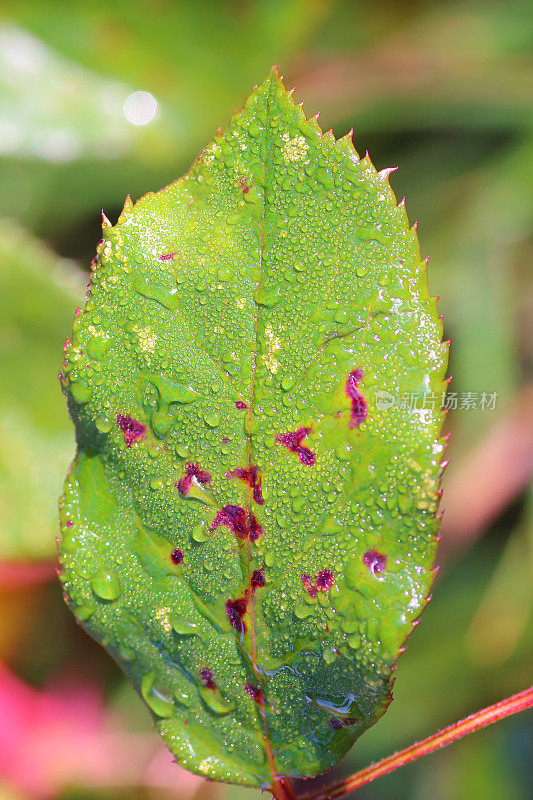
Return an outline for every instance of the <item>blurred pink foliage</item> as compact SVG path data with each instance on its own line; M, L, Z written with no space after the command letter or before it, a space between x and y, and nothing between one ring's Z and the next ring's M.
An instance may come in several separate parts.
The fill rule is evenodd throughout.
M203 779L186 772L173 763L170 753L160 746L155 735L132 733L126 730L119 717L105 710L100 686L85 681L69 685L63 679L57 687L50 685L41 690L30 687L0 662L0 781L14 788L22 797L34 800L52 800L68 785L123 786L141 786L179 791L180 800L190 800L204 784Z

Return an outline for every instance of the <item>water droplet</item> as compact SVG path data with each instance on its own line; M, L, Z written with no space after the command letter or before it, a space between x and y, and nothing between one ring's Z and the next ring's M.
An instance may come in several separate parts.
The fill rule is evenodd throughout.
M120 582L117 576L112 573L104 571L99 571L93 578L91 582L91 588L96 595L102 599L111 601L119 598L122 590Z
M87 605L83 605L76 608L75 613L78 619L84 622L88 620L92 615L94 613L95 609Z
M203 520L192 529L191 535L193 540L199 543L202 543L208 540L209 536L209 532L206 524Z
M349 461L351 456L351 446L346 442L341 442L335 449L335 454L339 460Z
M226 281L230 281L232 276L232 271L230 268L226 267L222 267L218 269L217 273L217 277L221 280Z
M113 422L110 418L105 415L101 415L96 418L95 423L97 430L103 433L108 433L113 426Z
M181 636L200 636L200 630L198 625L186 619L182 616L178 614L171 614L169 618L170 622L174 631Z
M88 402L92 394L92 387L85 383L78 380L76 381L72 380L70 387L70 391L74 400L78 403L82 404Z
M314 611L313 607L308 605L299 605L294 608L294 613L297 619L303 620L313 615Z
M129 663L136 660L137 656L136 652L130 648L125 646L120 646L118 652L118 656L124 661Z
M179 298L177 290L175 286L171 287L163 287L150 284L138 277L134 284L135 291L146 298L154 300L168 310L174 311L178 308Z
M295 383L295 379L294 377L289 375L285 375L282 380L281 382L281 386L283 390L287 391L291 389L294 385Z
M168 404L173 402L183 404L187 404L193 402L198 399L200 395L189 385L174 382L167 379L160 375L148 375L143 381L144 384L143 389L150 383L154 385L159 392L162 399Z
M209 711L218 716L222 716L228 714L235 709L235 704L226 701L218 691L203 687L198 690L201 699Z
M257 292L256 301L258 305L270 308L276 306L281 301L280 290L279 286L269 287L263 285L259 287Z
M147 704L156 715L163 718L168 718L172 716L174 712L174 705L171 699L160 691L154 685L156 678L155 671L152 671L144 675L141 680L141 694Z

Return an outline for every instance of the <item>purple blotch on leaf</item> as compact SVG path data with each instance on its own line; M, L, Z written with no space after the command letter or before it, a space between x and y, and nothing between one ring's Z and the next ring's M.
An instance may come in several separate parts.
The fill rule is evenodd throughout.
M173 564L178 565L182 563L184 559L184 556L182 550L178 549L174 549L171 553L170 557Z
M265 586L265 578L263 569L257 569L253 571L251 579L251 585L253 590L260 588Z
M315 454L307 447L302 445L302 441L310 434L312 429L309 427L303 427L295 431L281 434L276 437L276 441L298 455L300 462L306 466L310 466L314 465L316 458Z
M146 430L146 426L140 422L127 415L118 414L116 418L117 424L123 433L125 441L127 447L131 447L134 442L144 437Z
M225 474L227 478L237 478L247 483L253 489L253 498L256 503L260 505L264 505L264 500L262 496L261 484L261 480L258 467L252 465L247 468L237 468Z
M312 584L311 577L307 574L303 573L301 577L302 582L305 588L309 594L312 598L316 597L317 591L316 587Z
M302 574L301 579L304 586L312 598L316 597L318 591L329 591L333 585L334 577L333 571L329 569L319 570L313 583L309 574Z
M240 506L227 504L217 512L210 529L214 530L221 525L229 527L232 532L239 538L247 538L248 534L247 518L245 510Z
M235 407L239 410L244 410L248 408L247 404L243 401L239 401L241 400L235 402Z
M212 670L206 667L199 670L199 674L206 688L214 690L217 688L213 678Z
M262 691L260 686L256 686L247 682L244 686L244 690L246 694L256 702L262 704L263 700Z
M188 463L186 466L186 471L184 476L175 484L181 494L186 495L188 494L193 478L201 485L203 486L211 482L211 477L210 473L201 469L196 463Z
M315 582L316 588L320 591L327 591L332 587L334 575L331 569L325 569L318 572L316 576Z
M354 717L348 717L341 719L337 717L332 717L329 721L329 727L334 730L337 730L347 726L350 726L358 723L360 721Z
M385 569L387 558L375 550L372 550L365 553L362 558L364 565L374 574L379 574Z
M367 411L367 405L365 400L358 390L357 387L363 376L362 369L355 369L349 374L345 388L346 395L350 398L352 404L351 417L349 427L356 428L366 419Z
M257 541L262 533L263 529L253 514L249 514L249 535L250 541Z
M243 508L239 506L228 504L218 511L211 526L211 530L215 530L218 526L225 525L239 538L254 541L258 539L262 532L262 527L258 522L253 514L249 513Z
M160 254L159 256L159 260L162 261L167 261L172 259L176 253L174 252L169 252L171 253Z
M233 600L226 601L225 606L227 616L231 625L235 630L244 632L246 628L243 618L247 608L247 599L244 597Z

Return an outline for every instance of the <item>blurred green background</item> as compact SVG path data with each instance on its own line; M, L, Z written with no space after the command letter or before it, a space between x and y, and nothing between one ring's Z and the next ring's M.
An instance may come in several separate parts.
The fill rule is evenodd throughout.
M55 379L75 307L81 304L90 263L100 236L102 208L114 223L127 193L136 198L175 180L275 62L310 116L320 110L322 126L340 136L353 126L356 149L369 152L377 168L400 166L390 180L399 199L406 195L410 220L418 220L423 255L430 255L430 286L445 317L445 335L453 340L450 365L452 409L448 418L450 468L446 472L440 568L432 600L398 665L395 700L385 717L359 741L334 777L347 774L533 682L533 495L529 489L533 462L533 10L530 2L338 0L83 1L4 0L0 14L0 589L0 800L94 800L133 799L258 800L260 792L205 783L174 766L160 745L145 711L112 662L76 625L65 608L54 572L57 497L74 447L73 432ZM527 800L532 797L531 713L503 722L357 792L362 800ZM483 392L495 399L484 409Z

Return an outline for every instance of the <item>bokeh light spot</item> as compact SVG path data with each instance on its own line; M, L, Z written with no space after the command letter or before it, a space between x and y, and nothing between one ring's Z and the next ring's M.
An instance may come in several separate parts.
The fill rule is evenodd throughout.
M129 122L135 125L145 125L151 122L157 114L157 102L153 95L148 92L142 91L138 91L129 95L124 102L124 115Z

